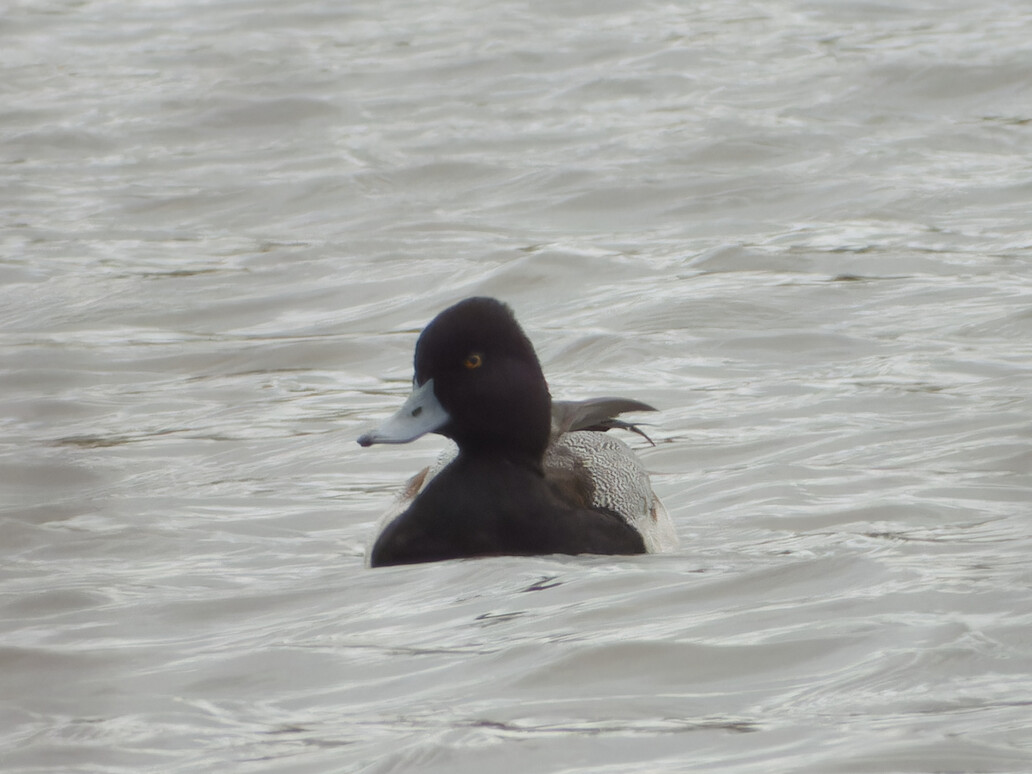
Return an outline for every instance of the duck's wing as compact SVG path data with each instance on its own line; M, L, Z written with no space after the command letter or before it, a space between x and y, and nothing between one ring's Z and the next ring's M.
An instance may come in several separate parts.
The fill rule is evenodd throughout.
M641 534L649 553L672 551L679 545L676 530L663 504L653 490L648 473L641 461L628 446L614 436L599 432L573 431L562 435L547 451L544 462L545 475L559 496L574 506L617 514Z
M584 430L595 430L602 431L615 427L622 427L626 424L616 419L620 414L634 411L647 412L656 412L656 408L637 400L615 397L603 397L576 401L556 400L552 402L552 425L553 433L563 433Z
M653 412L658 410L653 407L640 401L616 397L604 397L577 401L552 401L552 421L551 442L554 443L562 434L579 431L593 431L602 432L616 428L627 430L638 434L654 445L650 438L635 424L624 421L617 418L620 414L628 412Z

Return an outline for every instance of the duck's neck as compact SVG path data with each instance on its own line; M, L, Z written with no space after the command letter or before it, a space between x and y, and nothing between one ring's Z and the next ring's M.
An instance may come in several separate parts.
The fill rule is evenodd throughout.
M507 410L494 410L485 417L473 421L453 424L446 433L457 443L462 454L483 458L504 459L518 465L540 472L542 468L544 455L549 442L551 426L551 408L548 393L527 390L507 405Z
M528 471L537 476L543 476L543 464L544 448L539 452L531 452L507 445L467 443L459 444L459 457L468 462L483 462L494 463L500 461Z

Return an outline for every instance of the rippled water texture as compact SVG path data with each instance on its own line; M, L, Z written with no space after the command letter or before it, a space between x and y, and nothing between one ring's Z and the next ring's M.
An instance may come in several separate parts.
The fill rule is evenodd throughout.
M0 164L0 767L5 772L735 772L1027 772L1032 770L1032 216L1032 11L1024 1L686 3L369 2L43 0L8 3L0 14ZM372 525L405 478L438 453L440 439L362 451L354 438L394 410L407 392L415 333L442 307L474 293L509 301L536 344L556 397L627 395L661 407L639 448L678 527L683 549L669 556L503 558L371 571L361 563Z

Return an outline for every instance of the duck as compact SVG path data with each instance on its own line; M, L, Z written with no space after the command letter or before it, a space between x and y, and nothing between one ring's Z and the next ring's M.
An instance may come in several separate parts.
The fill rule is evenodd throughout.
M624 413L657 410L641 401L610 397L576 401L553 401L534 348L509 306L494 298L472 296L440 312L421 332L415 347L413 390L397 412L376 428L357 438L360 446L407 443L433 432L455 442L434 464L414 475L379 522L365 559L371 568L480 557L564 554L631 555L676 550L677 532L662 502L654 492L646 468L628 445L607 431L621 428L645 436L638 426L618 418Z

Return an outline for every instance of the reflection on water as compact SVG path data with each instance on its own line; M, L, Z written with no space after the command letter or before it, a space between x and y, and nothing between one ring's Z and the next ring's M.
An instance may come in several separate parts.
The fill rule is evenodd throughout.
M466 4L439 6L249 2L229 4L21 4L7 13L3 61L10 108L1 115L0 262L0 514L4 770L517 771L995 771L1029 770L1029 493L1032 488L1032 337L1028 146L1032 107L1027 75L1030 18L1016 2L937 9L787 2L759 7ZM662 407L639 450L679 528L683 550L669 557L496 559L367 571L361 557L373 522L408 475L436 455L439 441L363 452L353 439L395 409L409 388L415 334L441 308L474 293L508 300L534 340L557 398L627 395Z

